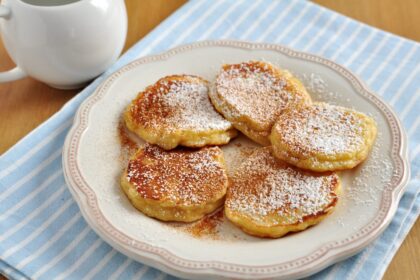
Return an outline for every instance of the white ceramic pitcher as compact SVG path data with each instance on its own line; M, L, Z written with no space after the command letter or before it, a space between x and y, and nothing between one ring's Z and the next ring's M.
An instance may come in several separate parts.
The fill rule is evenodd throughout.
M87 0L71 1L67 4L58 0L40 1L43 5L31 4L37 1L13 0L2 0L0 7L0 31L5 48L17 67L9 71L0 73L0 82L6 82L19 79L28 75L53 87L64 89L77 88L102 73L117 59L121 52L125 41L127 30L127 18L124 0Z

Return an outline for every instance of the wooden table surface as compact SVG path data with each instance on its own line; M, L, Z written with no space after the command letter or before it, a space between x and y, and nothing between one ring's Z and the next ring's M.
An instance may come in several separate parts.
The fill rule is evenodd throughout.
M77 94L77 90L64 91L51 88L30 78L26 78L19 81L0 85L0 155L19 140L61 108L63 104ZM387 0L315 0L315 2L363 22L414 40L420 41L420 0L407 0L403 1ZM185 2L184 0L126 0L129 19L128 37L125 46L125 50L148 33L159 23ZM397 253L386 273L384 279L419 279L420 255L420 224L418 220L415 225ZM12 68L13 65L0 42L0 71Z

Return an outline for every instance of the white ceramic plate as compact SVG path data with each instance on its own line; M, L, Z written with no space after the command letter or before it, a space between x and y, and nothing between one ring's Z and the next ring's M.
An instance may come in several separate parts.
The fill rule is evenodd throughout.
M355 254L376 238L386 227L394 214L409 174L406 155L406 141L400 123L390 108L374 94L368 91L361 81L344 68L328 60L309 54L299 52L277 45L227 41L205 41L179 47L162 54L142 58L127 65L112 75L82 104L75 117L74 124L67 137L63 154L63 168L68 185L86 220L99 235L116 249L139 261L181 277L206 279L211 278L299 278L312 274L333 263ZM217 240L197 238L143 215L132 207L120 189L118 183L121 170L120 149L117 128L122 111L129 102L138 92L165 75L180 73L199 75L211 81L223 63L236 63L250 60L265 60L291 71L301 78L314 99L354 108L373 116L378 123L379 133L373 150L368 160L356 169L341 173L344 193L335 212L322 223L303 232L275 240L252 238L242 233L227 222L221 226L222 237ZM233 143L224 148L227 154L236 149Z

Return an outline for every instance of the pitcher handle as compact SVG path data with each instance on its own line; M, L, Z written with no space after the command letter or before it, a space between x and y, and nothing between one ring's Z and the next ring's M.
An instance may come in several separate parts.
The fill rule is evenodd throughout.
M14 81L26 77L27 75L22 69L17 66L13 69L8 71L2 72L0 72L0 83ZM0 6L0 18L5 18L3 19L8 20L10 18L11 14L11 10L7 6L1 5Z

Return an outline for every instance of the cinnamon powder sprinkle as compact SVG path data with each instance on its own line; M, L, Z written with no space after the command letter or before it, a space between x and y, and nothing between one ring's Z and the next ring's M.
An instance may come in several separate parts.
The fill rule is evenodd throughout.
M138 193L144 198L156 200L163 200L168 199L177 203L181 203L187 205L195 205L204 203L217 197L226 188L227 177L224 164L222 160L223 155L220 147L207 147L197 150L185 148L180 148L170 151L166 151L154 145L147 144L128 162L127 175L127 180L136 187Z
M121 121L118 126L118 133L120 144L122 149L127 151L130 152L134 151L138 149L138 144L130 138L126 130L124 123Z
M165 131L192 130L196 132L200 132L210 130L227 130L231 128L231 124L220 115L213 107L208 96L208 82L200 77L189 75L173 75L162 78L152 85L146 88L132 103L129 110L132 118L137 124L149 129L164 129Z
M189 224L173 223L167 224L172 227L182 231L196 238L201 238L220 239L219 232L219 226L223 223L224 217L223 208L220 209L212 213L205 216L201 219L195 222Z
M225 110L224 115L229 119L236 119L240 120L245 117L251 119L263 130L269 130L280 113L291 104L299 104L304 102L308 97L306 93L299 90L287 77L289 75L276 68L272 65L264 62L251 61L238 64L224 65L215 82L217 98L229 104L229 110Z
M186 230L193 236L198 238L201 237L208 237L217 238L218 228L218 227L221 223L223 220L223 210L219 210L219 211L213 214L205 216L200 220L191 225Z
M271 154L270 148L260 148L253 153L241 166L232 178L232 184L228 190L225 206L234 211L250 217L255 220L263 220L268 216L273 215L279 215L286 219L282 222L291 223L301 221L307 216L317 215L327 208L335 204L337 200L336 188L339 183L338 176L334 173L316 173L303 171L295 168L275 159Z

